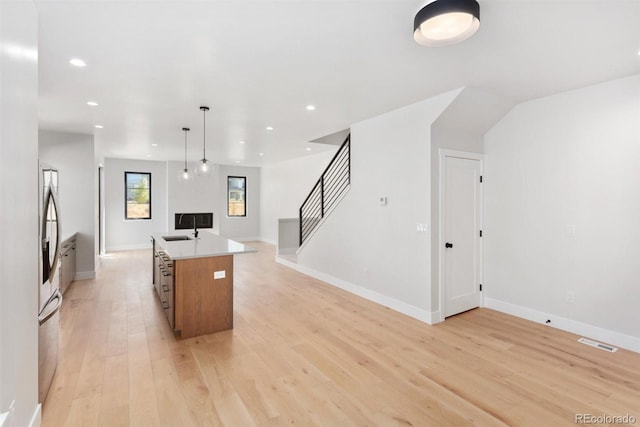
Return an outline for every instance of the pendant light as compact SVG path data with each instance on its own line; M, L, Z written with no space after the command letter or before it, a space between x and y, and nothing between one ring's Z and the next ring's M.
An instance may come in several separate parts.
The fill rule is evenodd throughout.
M435 0L423 7L416 15L414 21L414 40L421 45L432 47L444 46L458 43L472 36L478 30L480 23L479 18L480 6L476 0Z
M190 131L190 128L185 127L181 129L184 131L184 139L185 137L184 148L185 152L184 159L184 168L178 175L178 180L181 181L187 181L191 180L192 176L191 172L188 170L187 163L187 132Z
M200 110L203 111L203 157L200 161L199 165L195 171L196 174L200 176L206 176L210 175L212 167L211 163L206 157L206 112L209 111L209 107L205 106L200 106Z

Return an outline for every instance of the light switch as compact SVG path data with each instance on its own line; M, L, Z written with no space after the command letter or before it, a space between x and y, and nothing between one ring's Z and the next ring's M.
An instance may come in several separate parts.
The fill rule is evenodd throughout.
M222 279L226 277L226 271L222 270L224 271L215 271L214 274L214 279Z
M379 200L380 206L386 206L387 204L387 198L386 196L384 197L380 197Z

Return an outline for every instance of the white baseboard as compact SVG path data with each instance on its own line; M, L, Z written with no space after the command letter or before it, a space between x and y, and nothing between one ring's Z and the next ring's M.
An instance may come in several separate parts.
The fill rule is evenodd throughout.
M35 411L29 424L29 427L40 427L42 420L41 422L41 417L42 413L41 412L42 408L42 404L40 402L37 406Z
M278 254L286 255L295 254L297 251L297 247L295 248L278 248L277 250Z
M96 277L96 271L86 271L82 272L76 272L74 278L74 280L84 280L95 279Z
M120 245L108 247L107 246L106 251L107 253L111 252L124 251L133 250L148 249L152 248L152 247L151 243L143 243L145 244L124 245Z
M277 241L265 238L261 238L257 240L259 240L266 243L276 246L277 246Z
M429 324L437 323L440 316L439 312L430 312L365 288L316 270L287 260L276 256L276 262L286 266L304 274L322 281L353 294L384 306L413 318Z
M570 319L547 313L521 306L488 297L484 297L483 302L484 307L535 322L544 324L548 320L552 321L548 325L559 329L619 347L632 351L640 353L640 338L605 329Z
M228 239L240 242L244 242L259 241L261 240L260 237L229 237L223 236L226 237Z

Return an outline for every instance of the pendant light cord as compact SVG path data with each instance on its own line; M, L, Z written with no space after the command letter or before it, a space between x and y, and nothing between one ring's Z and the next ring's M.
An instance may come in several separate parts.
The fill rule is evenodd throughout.
M203 161L206 160L206 109L203 109Z
M183 128L184 134L185 132L185 136L184 153L185 151L184 160L184 166L185 172L187 169L187 132L190 130L187 128Z

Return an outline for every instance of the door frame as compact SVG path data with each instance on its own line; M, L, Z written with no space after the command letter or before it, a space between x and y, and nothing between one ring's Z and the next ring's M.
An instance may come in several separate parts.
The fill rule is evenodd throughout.
M443 250L445 242L444 231L444 204L445 158L450 157L479 161L480 169L480 173L484 178L484 155L485 154L439 148L438 152L439 156L439 181L438 185L439 191L439 206L438 213L439 217L438 266L438 291L439 307L438 311L441 321L445 321L445 307L444 270L444 259L445 251ZM483 240L481 240L479 247L479 275L480 283L482 283L484 271ZM483 186L480 186L480 205L479 209L480 217L479 221L481 229L483 229L484 215L484 197ZM481 290L480 297L480 307L484 307L484 294Z

